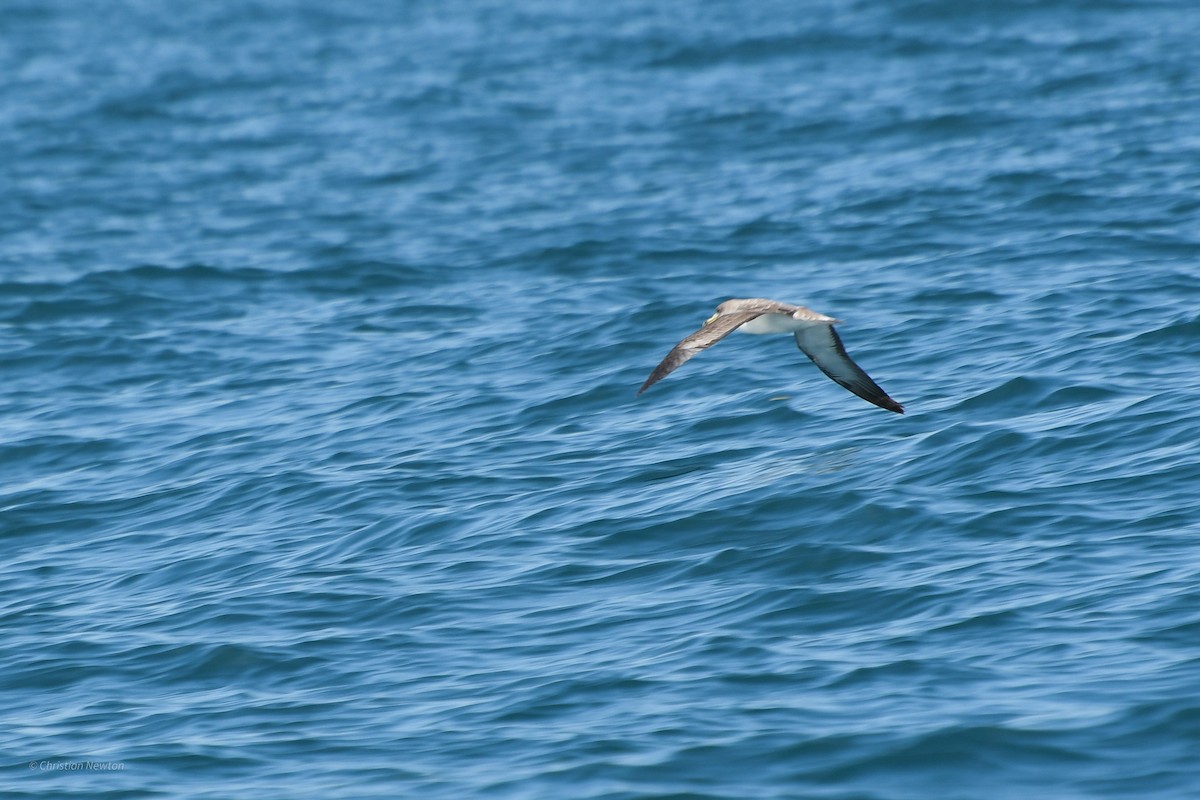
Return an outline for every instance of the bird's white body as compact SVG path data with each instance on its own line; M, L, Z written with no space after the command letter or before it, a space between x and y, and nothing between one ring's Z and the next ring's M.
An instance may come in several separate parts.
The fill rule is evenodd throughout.
M751 334L770 334L793 333L816 326L829 325L837 321L833 318L818 314L807 318L792 315L769 313L758 317L740 326L739 331Z

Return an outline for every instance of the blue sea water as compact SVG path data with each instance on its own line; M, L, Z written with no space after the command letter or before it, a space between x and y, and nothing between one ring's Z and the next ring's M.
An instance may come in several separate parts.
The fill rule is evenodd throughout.
M780 0L655 3L648 0L164 1L7 0L0 9L0 652L0 794L6 797L835 798L1195 798L1200 791L1200 11L1191 0ZM786 337L731 336L637 398L633 393L667 350L731 296L799 302L838 317L848 351L909 413L884 413L828 382Z

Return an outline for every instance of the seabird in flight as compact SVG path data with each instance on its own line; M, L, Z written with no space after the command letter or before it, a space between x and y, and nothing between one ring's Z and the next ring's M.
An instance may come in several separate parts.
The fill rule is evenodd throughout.
M653 371L637 393L641 393L701 351L713 345L737 329L754 334L792 333L799 348L830 378L854 394L884 409L903 414L904 408L889 396L850 358L833 326L838 320L803 307L760 298L756 299L730 299L720 304L702 328L680 341Z

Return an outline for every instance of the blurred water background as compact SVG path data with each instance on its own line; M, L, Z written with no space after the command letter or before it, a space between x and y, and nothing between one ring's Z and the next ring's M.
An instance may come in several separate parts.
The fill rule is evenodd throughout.
M0 10L0 634L0 790L6 797L835 798L1195 798L1200 787L1200 10L1191 0L776 0L657 3L650 0L168 1L6 0ZM909 412L888 415L828 382L786 338L731 336L637 399L633 393L665 352L730 296L799 302L840 318L847 349Z

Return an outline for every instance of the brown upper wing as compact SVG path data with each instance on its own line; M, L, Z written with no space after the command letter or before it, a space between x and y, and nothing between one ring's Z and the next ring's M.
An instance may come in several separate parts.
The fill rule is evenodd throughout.
M738 312L723 314L679 342L653 371L638 391L639 395L652 385L676 369L699 352L713 345L747 322L762 315L764 311Z

